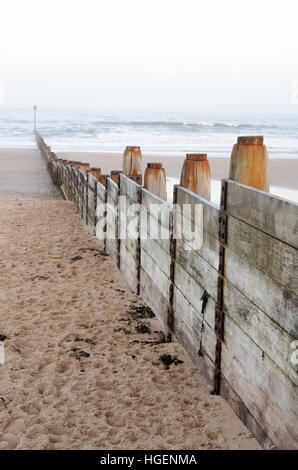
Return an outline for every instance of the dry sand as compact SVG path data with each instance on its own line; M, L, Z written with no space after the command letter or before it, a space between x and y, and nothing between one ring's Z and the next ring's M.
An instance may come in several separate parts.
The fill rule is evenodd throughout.
M274 159L269 159L270 171L270 181L272 186L278 186L286 188L298 190L298 159L293 159L278 158ZM122 167L122 154L118 153L82 152L57 152L57 154L63 158L85 162L90 162L92 166L97 166L102 168L102 172L109 174L111 170L120 170ZM176 157L149 155L143 152L143 165L145 169L148 162L161 162L165 168L167 177L180 178L181 170L184 158L184 156ZM229 177L229 167L230 159L219 157L208 157L210 163L212 179L218 180Z
M111 259L103 255L99 241L89 233L72 203L52 198L0 201L0 334L5 336L6 365L0 367L0 449L258 449L259 445L221 397L210 395L211 387L207 386L199 372L191 363L182 347L174 343L153 345L149 342L159 340L161 327L157 319L149 320L152 333L138 334L135 328L141 320L135 319L130 312L132 306L141 305L140 299L130 291L124 277L114 265ZM167 353L176 356L184 362L167 370L159 360L159 355Z

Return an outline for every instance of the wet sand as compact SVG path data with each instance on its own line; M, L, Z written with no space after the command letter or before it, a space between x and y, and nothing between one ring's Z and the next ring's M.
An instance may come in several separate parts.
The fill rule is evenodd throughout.
M5 170L10 179L5 190L1 186L0 199L0 278L1 292L0 315L0 333L5 339L6 364L0 367L0 449L258 449L259 445L221 397L210 395L211 388L191 362L182 347L174 343L153 344L161 339L159 320L136 318L132 308L142 304L141 300L131 292L123 276L108 257L104 255L99 241L91 235L72 204L58 199L53 188L48 188L48 177L42 167L43 163L38 154L30 153L36 173L26 178L13 168L13 177ZM166 369L159 359L162 354L171 354L183 362ZM143 334L137 332L136 327L145 320L151 331ZM41 192L38 174L45 183ZM3 161L2 157L0 176L3 182ZM20 200L19 181L24 199ZM9 194L14 194L13 200L7 199ZM36 182L30 187L31 176Z
M46 163L41 157L39 151L36 149L0 149L0 199L18 199L27 198L57 197L57 192L51 181L50 177L46 169Z
M286 188L298 190L298 159L286 159L279 158L275 159L269 159L270 169L270 178L272 186L278 186ZM86 162L90 162L91 165L101 167L103 173L110 173L111 170L120 170L122 167L122 154L118 153L111 153L89 152L57 152L58 155L69 160L76 160ZM143 154L144 169L148 162L161 162L166 170L167 177L180 178L181 170L184 158L183 156L179 157L165 156L161 157ZM215 157L209 157L211 169L211 175L212 179L218 180L229 177L229 158Z

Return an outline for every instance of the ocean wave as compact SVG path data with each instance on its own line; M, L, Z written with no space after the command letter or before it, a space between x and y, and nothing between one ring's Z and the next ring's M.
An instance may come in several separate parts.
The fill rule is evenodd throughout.
M224 122L216 121L170 121L152 120L144 121L132 120L114 121L101 120L97 121L92 121L90 125L99 126L111 126L146 127L165 127L169 128L171 127L178 128L176 127L185 128L189 127L208 128L212 128L216 129L223 128L248 129L277 129L280 127L278 125L268 124L261 124L230 122L222 121Z

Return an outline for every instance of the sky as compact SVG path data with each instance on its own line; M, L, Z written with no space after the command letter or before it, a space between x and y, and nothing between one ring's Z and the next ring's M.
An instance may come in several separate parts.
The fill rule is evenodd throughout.
M298 1L292 0L121 0L0 0L0 106L27 107L36 104L40 107L152 111L287 112L298 112Z

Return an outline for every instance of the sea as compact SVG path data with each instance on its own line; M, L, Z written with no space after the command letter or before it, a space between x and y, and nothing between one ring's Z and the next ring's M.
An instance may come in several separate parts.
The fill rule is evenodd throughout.
M46 109L39 108L37 112L37 128L54 151L80 150L85 151L114 152L122 152L126 145L137 145L141 146L142 151L150 154L184 156L186 152L204 152L211 156L229 157L234 143L239 135L264 135L265 140L270 158L298 158L298 114L251 114L237 113L165 112L106 112L99 110L80 110ZM33 131L33 109L11 109L0 106L0 147L30 148L35 146Z
M230 157L232 148L239 135L263 135L268 152L269 158L298 158L298 114L268 114L207 112L107 112L100 110L52 109L38 108L36 116L37 129L55 152L71 150L89 152L122 153L126 145L139 145L144 153L158 156L184 156L188 152L204 152L209 156ZM0 148L32 148L36 146L33 133L34 123L33 109L19 109L0 106ZM271 192L281 197L298 202L298 191L271 186ZM212 201L219 204L220 182L212 179ZM180 181L175 178L168 178L168 194L172 194L172 186Z

